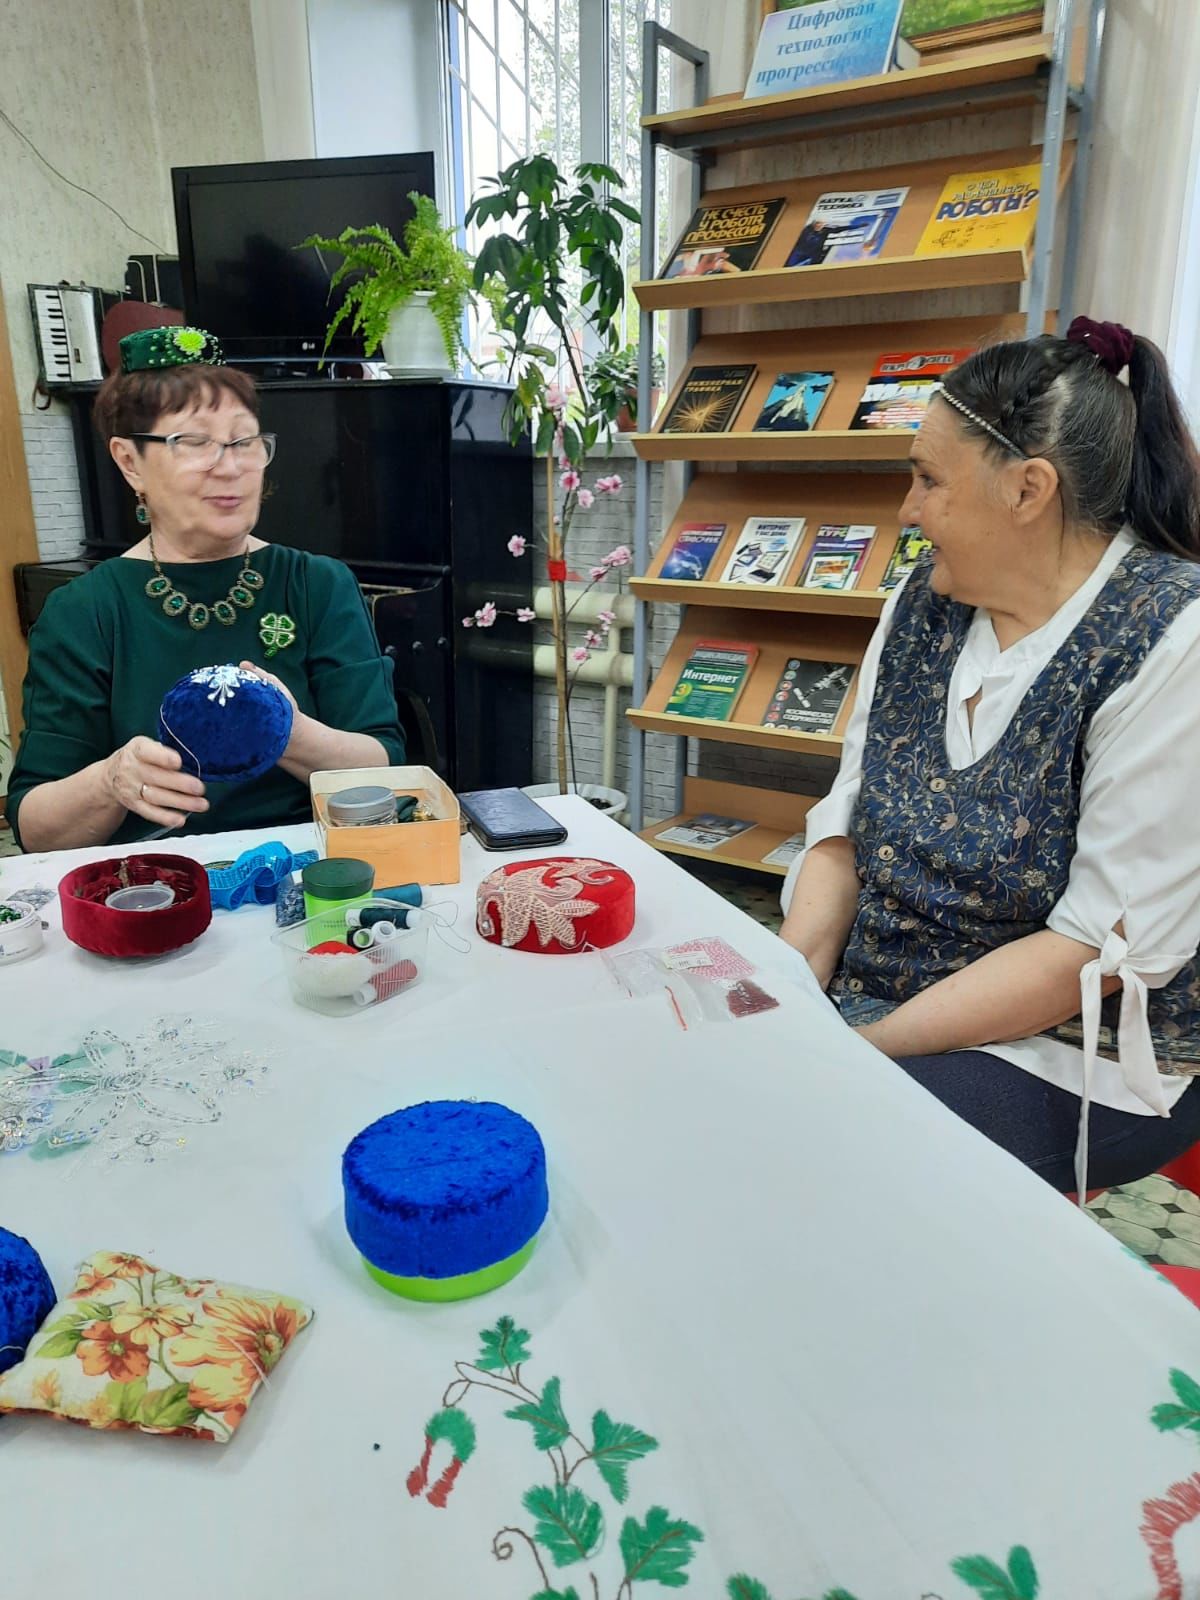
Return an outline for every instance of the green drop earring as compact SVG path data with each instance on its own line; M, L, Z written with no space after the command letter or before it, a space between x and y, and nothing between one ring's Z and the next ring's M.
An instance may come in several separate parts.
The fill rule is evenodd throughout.
M135 511L135 518L138 523L143 526L149 526L151 519L149 511L142 494L138 492L137 499L137 505Z

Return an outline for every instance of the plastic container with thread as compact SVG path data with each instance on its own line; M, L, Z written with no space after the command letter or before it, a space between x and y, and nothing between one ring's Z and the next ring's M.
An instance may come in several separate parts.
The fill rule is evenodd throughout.
M43 946L43 928L38 910L21 901L4 902L6 910L17 913L16 920L0 920L0 966L19 961L40 951Z
M292 996L299 1004L332 1016L351 1015L403 993L419 982L424 973L428 950L428 926L400 930L377 940L365 950L354 950L348 945L345 901L274 935L274 943L279 947ZM343 945L346 953L316 953L324 945ZM388 904L369 900L364 903L373 907Z
M325 911L338 910L344 932L344 910L351 905L364 903L370 898L374 886L375 870L368 862L346 857L320 860L305 867L301 874L306 910L311 921ZM335 934L326 937L339 937Z

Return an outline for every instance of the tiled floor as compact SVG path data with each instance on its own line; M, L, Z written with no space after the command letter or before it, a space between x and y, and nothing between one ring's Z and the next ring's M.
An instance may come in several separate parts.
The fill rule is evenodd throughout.
M684 857L671 857L677 864L705 883L725 899L771 930L777 932L782 920L779 898L782 879L768 878L764 875L722 867L717 864Z

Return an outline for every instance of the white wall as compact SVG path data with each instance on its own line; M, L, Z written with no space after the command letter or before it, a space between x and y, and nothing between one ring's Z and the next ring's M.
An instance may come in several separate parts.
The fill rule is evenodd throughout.
M1200 5L1188 0L1109 0L1099 91L1096 137L1088 185L1076 307L1095 318L1119 321L1168 348L1198 286L1184 281L1184 255L1193 218L1200 92Z
M447 192L442 127L442 68L436 0L308 0L307 6L316 154L322 157L435 151L437 191L443 206Z
M268 160L311 159L316 153L307 11L305 0L249 0L257 69L259 102L263 131L264 158Z
M45 160L7 126L0 123L0 168L3 186L0 262L19 404L30 411L37 364L25 286L29 282L79 281L120 290L127 255L155 250L174 255L176 245L170 167L181 165L262 159L263 147L249 0L202 0L176 5L159 0L38 0L0 0L0 106Z

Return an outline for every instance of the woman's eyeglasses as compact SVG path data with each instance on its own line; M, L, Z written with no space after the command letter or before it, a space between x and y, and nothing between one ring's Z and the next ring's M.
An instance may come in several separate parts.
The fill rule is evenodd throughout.
M248 470L264 470L273 459L276 445L276 434L261 433L225 442L201 434L179 433L168 435L136 432L131 438L164 443L180 466L209 471L222 460L226 451L240 468Z

